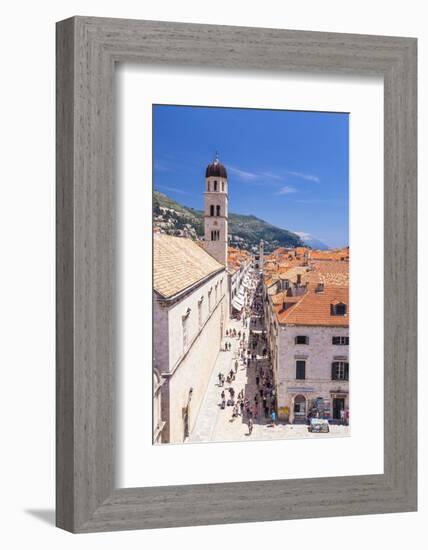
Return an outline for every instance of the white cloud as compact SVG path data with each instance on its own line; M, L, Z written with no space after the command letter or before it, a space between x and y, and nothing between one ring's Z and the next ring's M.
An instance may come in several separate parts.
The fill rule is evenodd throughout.
M297 191L294 187L288 186L283 186L274 194L276 195L280 195L289 194L297 192Z
M309 181L317 182L318 183L320 182L320 178L318 176L310 174L294 171L287 171L287 175L291 176Z
M228 165L227 170L231 172L241 179L249 181L258 179L261 175L253 172L251 172L242 170L234 167L229 166Z
M312 174L295 171L286 171L278 173L267 170L258 172L243 170L233 166L228 166L227 169L238 178L244 181L256 183L269 183L272 185L278 184L278 182L285 182L291 178L304 180L319 183L321 179L317 176Z
M312 235L306 232L292 231L296 234L303 239L308 239L312 237Z
M173 187L171 187L163 185L159 185L155 187L180 194L186 195L190 195L190 193L181 189Z

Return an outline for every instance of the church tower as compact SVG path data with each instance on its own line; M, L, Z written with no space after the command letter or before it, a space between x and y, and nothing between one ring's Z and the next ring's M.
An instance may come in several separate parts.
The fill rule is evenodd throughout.
M264 244L263 240L260 240L259 249L259 254L260 262L259 260L260 269L263 270L264 264Z
M227 175L226 168L219 161L218 155L216 154L215 160L207 166L205 177L205 187L204 200L205 204L204 215L204 249L220 263L227 267L228 231L228 190Z

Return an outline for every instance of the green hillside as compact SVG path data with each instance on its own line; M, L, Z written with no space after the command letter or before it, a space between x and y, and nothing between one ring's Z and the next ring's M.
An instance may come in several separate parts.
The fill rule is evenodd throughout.
M231 238L230 245L248 249L259 245L261 239L265 242L265 252L269 253L280 246L289 247L302 246L302 240L297 234L274 226L252 215L244 215L229 213L229 234ZM203 212L182 205L156 190L153 195L153 223L166 233L176 235L182 234L183 231L187 231L189 235L195 238L203 236Z

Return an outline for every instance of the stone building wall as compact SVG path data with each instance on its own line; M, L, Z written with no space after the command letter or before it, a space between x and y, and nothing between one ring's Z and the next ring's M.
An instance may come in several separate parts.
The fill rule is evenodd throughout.
M166 380L162 387L162 417L166 422L163 440L173 443L183 443L186 408L188 417L188 428L190 432L199 409L219 351L222 335L225 331L229 305L227 275L225 270L217 274L173 304L155 300L154 315L154 335L155 365ZM184 347L183 330L183 317L186 318L187 345ZM167 323L163 323L166 315Z
M331 380L331 366L334 361L349 361L349 345L332 345L332 336L349 336L349 327L295 326L279 326L278 343L278 378L277 382L278 402L278 410L280 417L285 417L289 411L290 421L294 420L293 406L295 397L302 394L308 401L320 397L330 402L332 407L334 395L345 398L345 409L349 407L349 382L344 380ZM305 381L296 379L296 362L300 359L306 361ZM309 344L295 344L295 338L299 335L309 337Z

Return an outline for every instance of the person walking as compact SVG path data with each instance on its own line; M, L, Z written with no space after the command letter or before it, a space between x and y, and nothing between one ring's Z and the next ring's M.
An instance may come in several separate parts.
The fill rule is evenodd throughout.
M235 362L234 367L235 365L235 373L237 373L238 369L238 361L236 358Z
M248 421L248 435L251 435L253 430L253 422L252 418L249 418Z
M253 416L255 420L257 420L258 412L258 407L256 403L253 408Z
M272 409L271 416L271 420L274 427L276 424L276 414L274 409Z
M239 404L241 413L241 416L243 416L244 410L244 403L243 399L242 399Z

